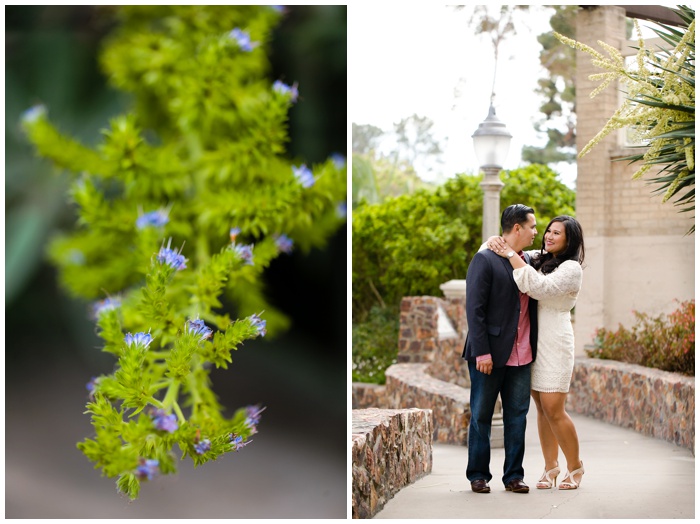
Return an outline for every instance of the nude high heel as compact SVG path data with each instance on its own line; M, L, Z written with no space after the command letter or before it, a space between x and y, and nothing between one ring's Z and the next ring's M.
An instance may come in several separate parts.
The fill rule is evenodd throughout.
M565 475L564 480L560 483L559 488L561 490L565 490L576 489L579 487L582 480L582 477L585 472L584 470L582 460L581 463L581 467ZM580 474L582 476L577 483L573 476Z
M550 489L556 485L556 480L560 472L559 465L550 470L543 473L543 475L536 485L537 489Z

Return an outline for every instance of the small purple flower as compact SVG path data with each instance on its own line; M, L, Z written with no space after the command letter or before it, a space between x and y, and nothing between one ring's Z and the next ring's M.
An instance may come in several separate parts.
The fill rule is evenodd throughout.
M253 245L240 245L234 243L232 246L233 251L248 265L254 265L253 258Z
M89 398L92 399L94 398L95 389L97 385L98 379L98 377L92 377L90 381L86 384L86 388L88 392Z
M160 209L162 210L157 210L146 213L139 216L136 222L137 229L143 229L147 227L163 227L169 222L168 211Z
M22 122L30 124L35 122L48 113L45 106L41 104L32 107L28 109L22 113L21 118Z
M134 335L128 332L125 336L125 341L127 345L133 345L131 344L141 345L147 348L152 341L152 337L150 333L139 332Z
M330 158L334 164L337 169L343 169L346 165L346 160L345 156L338 153L333 153Z
M293 240L288 237L286 234L275 235L275 242L278 249L280 251L288 254L292 252L293 248Z
M232 450L238 451L239 450L247 445L253 441L249 440L244 442L242 437L238 435L236 435L232 433L230 436Z
M249 33L238 28L235 28L229 32L228 36L235 41L243 51L250 52L259 44L256 42L251 41Z
M314 185L315 181L312 171L303 163L300 167L292 166L292 168L294 175L304 188L308 188Z
M230 239L232 243L235 242L236 237L241 233L241 229L237 227L234 227L230 229Z
M347 206L346 202L341 202L337 204L336 209L336 215L341 219L346 217L347 215Z
M76 265L84 265L86 260L84 255L82 251L75 249L71 249L68 253L67 259L69 263Z
M292 103L295 103L298 99L299 94L298 89L298 85L296 82L291 86L279 80L274 82L272 87L274 91L279 93L283 95L289 95Z
M194 444L195 451L198 455L202 455L211 449L211 444L210 440L206 439L204 439Z
M108 297L104 299L94 302L91 306L91 314L93 319L97 320L103 312L116 309L121 306L121 300L118 298L114 298Z
M247 318L250 320L252 327L256 328L258 336L266 336L266 320L261 319L256 313Z
M246 407L246 411L247 417L245 422L247 426L251 429L251 434L257 433L257 426L260 422L260 415L266 408L262 408L258 405Z
M168 415L164 410L160 409L154 409L151 413L153 420L154 425L157 430L164 431L171 433L175 432L178 428L178 424L176 415L172 414Z
M211 337L213 332L210 328L206 326L203 320L198 319L194 320L188 320L186 324L188 332L195 335L200 335L200 341Z
M180 252L170 249L170 244L171 240L169 240L167 247L161 247L161 248L157 256L157 259L160 263L168 265L177 270L182 270L186 268L186 264L187 260Z
M137 477L141 480L147 479L148 480L152 480L159 472L159 461L156 459L146 459L140 458L136 473Z

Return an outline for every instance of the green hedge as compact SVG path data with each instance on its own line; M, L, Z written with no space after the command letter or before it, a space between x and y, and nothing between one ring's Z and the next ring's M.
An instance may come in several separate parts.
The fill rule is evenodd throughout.
M459 175L433 191L420 190L412 194L389 199L380 204L361 205L353 211L352 230L352 276L353 322L364 321L372 307L398 306L402 297L426 295L441 296L439 286L448 280L465 278L469 262L481 244L482 204L481 176ZM500 173L505 185L501 193L501 209L518 202L534 207L539 225L538 235L533 246L540 247L544 227L552 217L562 214L574 215L575 192L562 183L555 172L543 165L530 166Z

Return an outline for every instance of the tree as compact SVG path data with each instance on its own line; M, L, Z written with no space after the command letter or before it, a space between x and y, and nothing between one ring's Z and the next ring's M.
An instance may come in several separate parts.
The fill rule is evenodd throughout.
M358 154L372 156L377 146L377 140L385 134L385 132L376 126L366 124L360 125L353 122L352 125L352 152Z
M432 130L434 123L431 119L414 114L411 116L403 119L394 125L394 131L396 135L399 148L396 152L396 163L405 160L416 171L418 162L424 165L428 171L432 170L431 165L433 161L441 162L438 156L442 154L442 149L439 143L433 136Z
M540 53L540 63L548 72L547 76L539 78L536 92L544 98L540 110L545 117L534 126L538 132L545 133L548 139L545 147L524 146L522 150L522 160L529 163L548 164L564 161L571 163L576 159L575 147L576 143L575 73L575 50L561 44L550 31L537 36L543 49ZM553 6L554 12L550 19L550 24L553 30L570 38L575 38L575 17L578 6L573 5Z

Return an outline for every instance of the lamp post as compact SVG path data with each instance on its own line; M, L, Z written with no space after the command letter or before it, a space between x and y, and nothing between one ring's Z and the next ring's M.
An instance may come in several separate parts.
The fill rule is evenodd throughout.
M473 140L475 153L481 169L484 173L484 178L480 185L484 191L483 204L482 241L486 241L491 236L500 235L500 191L504 185L498 175L507 157L512 136L507 130L505 126L495 115L495 109L491 103L487 118L482 122L472 136Z

